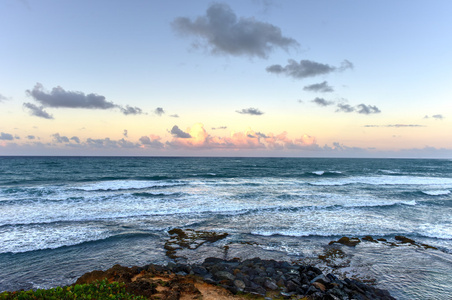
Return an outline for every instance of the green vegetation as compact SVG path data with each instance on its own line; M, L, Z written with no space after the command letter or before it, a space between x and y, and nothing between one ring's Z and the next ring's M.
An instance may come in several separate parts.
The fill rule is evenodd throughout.
M106 279L101 281L97 281L90 284L84 284L62 287L58 287L46 290L40 289L34 291L32 290L26 291L6 292L0 293L0 300L5 300L16 299L21 300L38 299L53 300L66 299L117 299L126 300L131 299L135 300L148 299L142 296L136 296L126 291L125 284L116 282L109 283Z

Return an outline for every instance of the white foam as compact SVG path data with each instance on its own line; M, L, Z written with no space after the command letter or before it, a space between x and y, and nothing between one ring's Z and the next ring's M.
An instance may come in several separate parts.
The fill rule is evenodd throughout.
M337 180L322 180L314 181L310 182L311 185L328 186L338 186L352 184L358 184L381 185L452 185L452 178L434 177L428 177L406 176L384 176L377 176L365 177L361 176L345 178Z
M324 174L326 172L324 171L313 171L312 173L316 175L319 175L320 176Z
M431 190L429 191L422 191L422 193L432 196L434 196L447 195L451 193L451 191L449 190Z
M141 189L149 188L153 187L172 186L179 184L173 182L155 181L150 181L128 180L115 180L113 181L107 181L97 182L79 186L76 187L76 189L87 191L98 191L96 190L103 191L111 190L113 191L118 190Z

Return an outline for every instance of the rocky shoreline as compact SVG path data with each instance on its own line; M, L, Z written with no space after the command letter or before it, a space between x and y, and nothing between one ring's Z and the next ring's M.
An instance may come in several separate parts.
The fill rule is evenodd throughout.
M391 297L388 291L376 288L353 279L347 279L342 280L331 274L323 274L321 270L313 266L292 264L285 262L255 258L242 261L238 259L226 260L211 257L206 259L202 264L194 265L171 263L165 266L151 264L143 267L124 267L117 265L105 271L94 271L85 274L78 279L76 284L83 284L105 279L111 281L124 282L131 293L144 296L150 299L231 299L243 297L261 299L378 299L386 300L395 299ZM210 285L210 295L204 291L209 290Z
M234 299L238 298L279 299L395 299L386 291L364 283L359 280L341 277L341 279L331 273L324 274L319 268L312 265L299 262L292 262L272 260L264 260L257 257L243 260L236 258L230 259L214 257L208 257L202 263L192 264L186 263L186 257L180 256L179 252L183 250L195 250L205 243L210 244L226 238L229 234L206 231L200 231L176 228L168 231L169 237L164 246L167 256L173 260L165 266L152 264L141 267L125 267L117 265L105 271L94 271L85 274L78 279L76 284L90 283L96 280L106 279L125 283L128 290L132 293L144 296L150 299ZM353 247L360 243L361 239L344 237L337 241L332 241L329 247L334 247L323 257L318 258L325 261L343 253L333 244L341 244L346 246ZM386 242L373 240L370 236L362 239L374 242ZM228 253L229 245L223 245L224 253ZM406 241L402 242L415 244L412 240Z

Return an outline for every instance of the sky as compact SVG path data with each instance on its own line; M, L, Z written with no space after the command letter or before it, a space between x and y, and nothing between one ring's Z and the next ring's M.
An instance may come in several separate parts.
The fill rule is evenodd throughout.
M30 0L0 0L0 155L212 156L305 157L373 157L452 158L452 2L448 0L423 1L293 0L289 1L253 0L222 1L148 0L123 1L115 0L80 1Z

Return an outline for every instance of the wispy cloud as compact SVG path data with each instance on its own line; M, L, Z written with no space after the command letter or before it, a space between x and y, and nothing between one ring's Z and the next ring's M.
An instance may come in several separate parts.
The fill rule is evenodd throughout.
M265 113L256 108L248 108L246 109L238 110L235 112L242 114L257 115L261 115Z
M128 136L128 130L124 129L123 134L123 136L127 138Z
M2 102L6 100L7 100L9 99L5 96L1 94L0 95L0 102Z
M283 36L280 28L268 23L258 21L253 18L237 17L233 10L227 4L221 3L213 3L207 10L205 16L199 16L194 20L184 17L176 18L172 23L173 28L180 34L193 36L200 39L194 42L194 47L202 47L207 49L214 54L223 54L237 56L243 56L266 58L276 48L287 50L291 47L296 47L299 45L296 40Z
M332 92L335 90L330 86L328 85L327 81L322 81L324 82L305 86L303 89L303 90L313 92L320 92L324 93L328 92Z
M411 128L422 127L426 127L425 125L413 124L388 124L386 125L365 125L362 127L375 128L381 127L394 128Z
M52 115L45 111L43 106L38 106L32 103L25 102L27 103L23 103L23 106L29 110L30 115L31 115L39 117L46 119L54 119Z
M424 117L425 119L432 118L438 120L443 120L444 118L445 117L441 114L435 114L437 115L432 115L431 117L427 115Z
M159 116L163 116L161 115L165 114L165 112L163 108L159 107L157 107L154 111L155 114Z
M311 102L315 103L320 106L329 106L334 104L334 101L330 101L326 100L323 98L316 97L315 99L311 101Z
M381 112L379 108L375 106L362 104L358 104L356 109L359 114L366 114L366 115L379 113Z
M282 66L278 64L272 65L266 68L266 72L277 74L281 74L297 79L302 79L315 76L328 74L334 72L339 71L343 71L353 68L353 64L347 60L345 60L342 62L340 67L336 67L308 60L302 60L298 62L289 58L287 66Z

